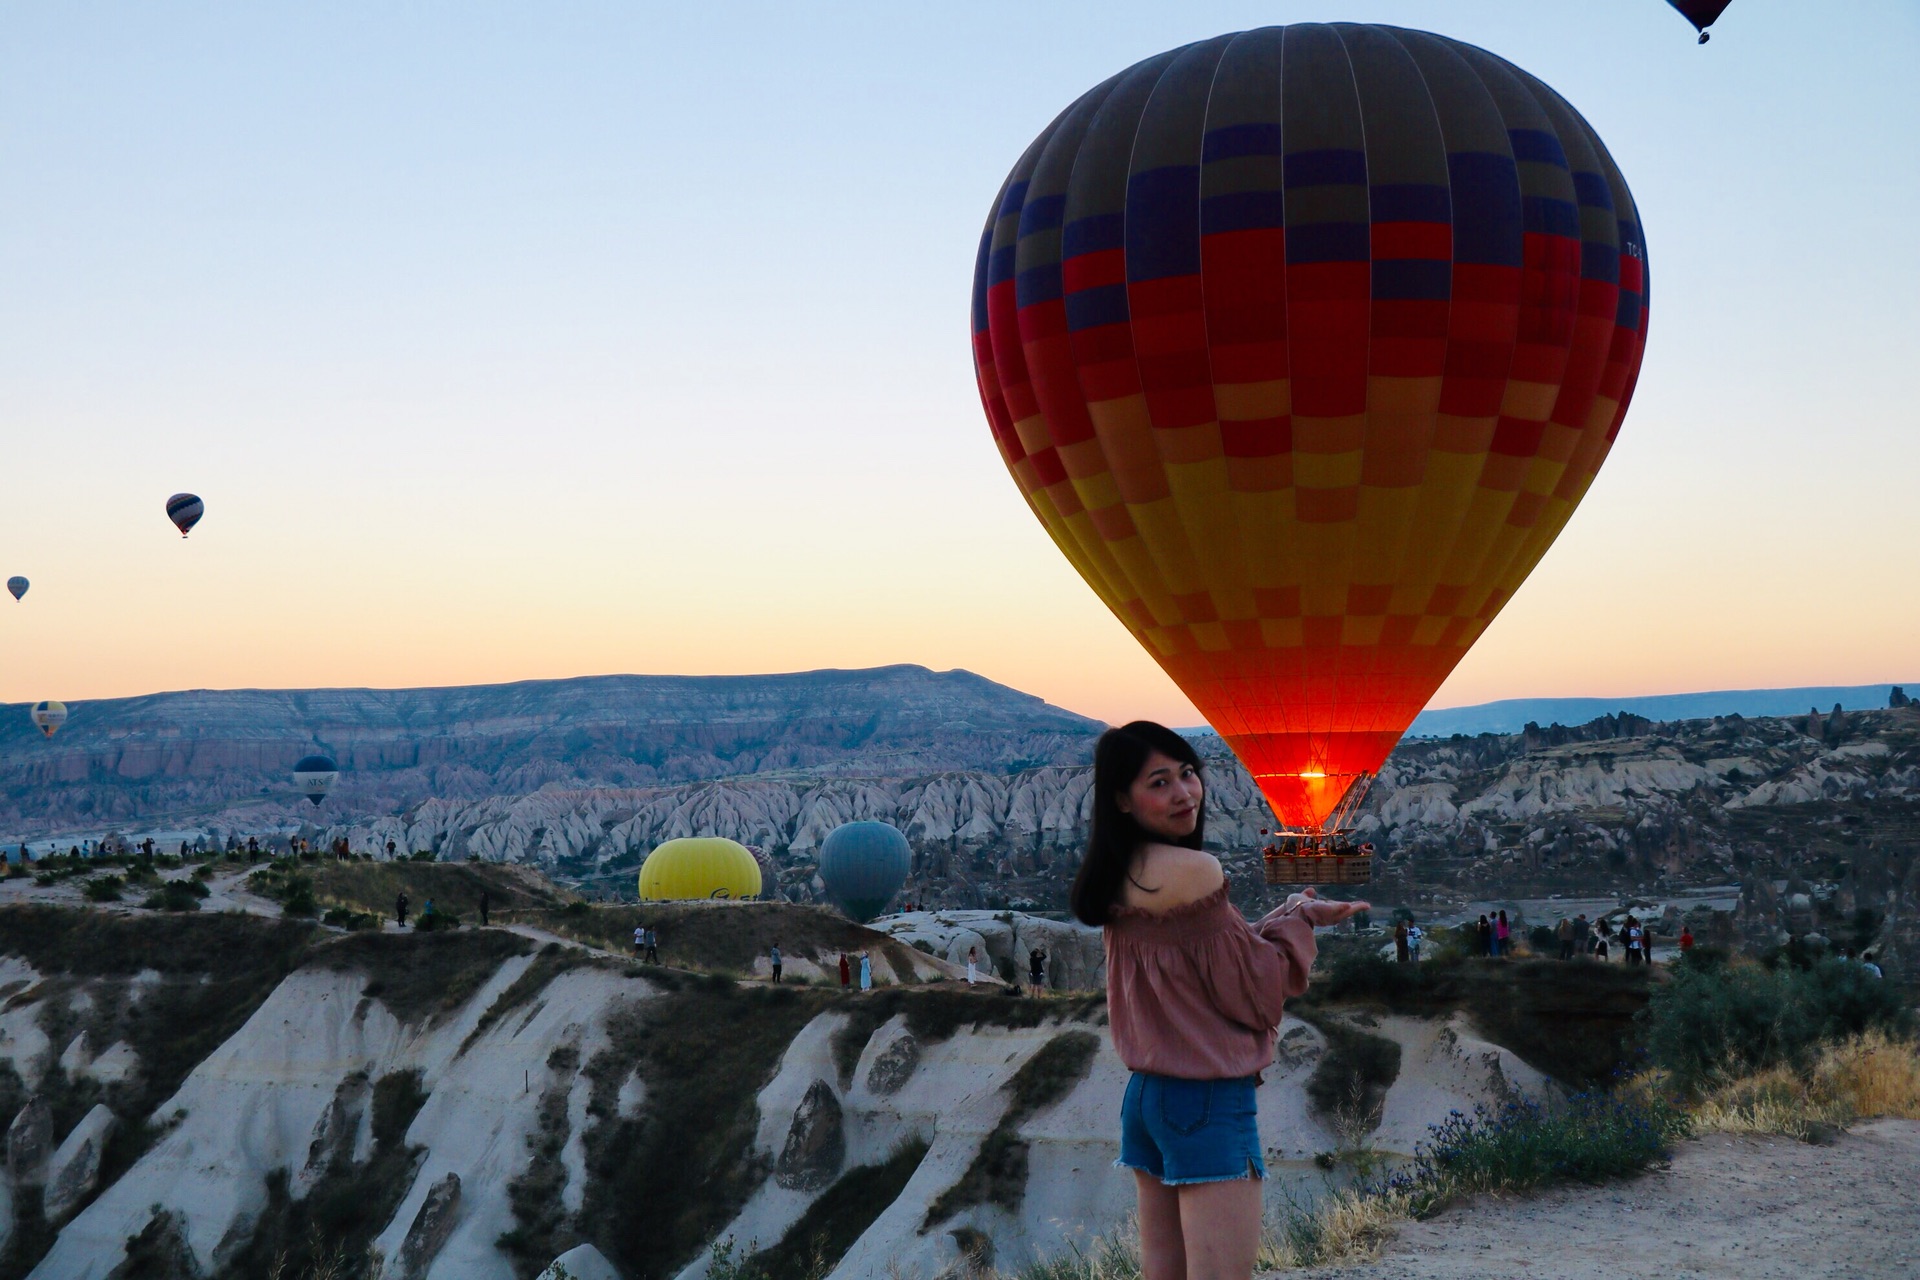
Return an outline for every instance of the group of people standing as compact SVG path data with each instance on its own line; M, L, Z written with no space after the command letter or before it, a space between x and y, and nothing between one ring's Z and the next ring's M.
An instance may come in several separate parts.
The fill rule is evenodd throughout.
M1583 912L1570 920L1563 917L1555 928L1560 960L1570 960L1580 956L1607 962L1615 949L1621 950L1623 962L1630 966L1650 963L1653 941L1652 927L1629 913L1616 928L1605 916L1591 923ZM1690 932L1683 932L1681 939L1682 950L1689 948L1693 942Z

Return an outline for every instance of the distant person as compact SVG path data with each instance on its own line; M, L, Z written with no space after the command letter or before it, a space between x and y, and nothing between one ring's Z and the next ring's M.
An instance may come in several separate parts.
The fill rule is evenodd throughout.
M1623 927L1623 947L1625 963L1631 968L1643 962L1644 956L1642 949L1642 931L1636 919L1631 915L1626 918Z
M1585 956L1590 952L1591 925L1585 913L1581 912L1576 917L1573 924L1575 950L1576 956Z
M247 850L248 860L250 863L257 860L260 852L260 848L259 841L257 836L250 836L247 843Z
M1558 945L1559 957L1563 961L1568 961L1574 958L1574 933L1572 921L1562 916L1555 930Z
M1510 927L1507 912L1503 909L1498 912L1494 928L1495 956L1503 958L1511 953Z
M479 895L478 908L479 921L482 927L486 927L489 922L490 897L487 890L483 889Z
M975 985L978 979L977 966L977 948L970 945L967 955L966 980L969 985Z
M851 967L849 959L845 952L841 952L838 965L840 982L843 991L848 989L851 984Z
M646 946L645 963L659 963L659 940L657 926L649 926L646 930Z
M397 894L396 903L396 917L399 928L405 928L407 923L407 917L409 906L409 899L405 891Z
M1035 948L1029 952L1029 971L1030 985L1036 993L1045 987L1045 967L1048 957L1045 949Z
M776 942L769 948L769 957L771 966L772 980L773 984L779 984L782 979L782 955L779 947Z
M434 901L431 897L426 900L421 916L421 920L423 921L434 916L435 912L435 905Z
M872 987L872 971L870 953L863 949L859 954L859 971L860 991L865 992L870 991Z
M1425 932L1415 923L1409 922L1407 929L1407 939L1410 958L1413 963L1418 964L1421 959L1421 947Z
M632 946L634 957L638 962L643 958L646 940L646 931L644 926L636 926L633 931Z
M385 848L389 860L394 860L396 853L396 842L390 838L386 843Z
M1479 952L1483 956L1489 956L1493 955L1494 937L1493 929L1487 914L1481 913L1475 925Z
M1410 947L1408 937L1408 922L1405 918L1401 918L1396 921L1394 933L1394 938L1396 961L1400 963L1410 963L1411 959Z
M1610 921L1603 918L1597 924L1594 934L1593 957L1603 963L1608 961L1612 932Z
M1679 938L1679 948L1683 956L1695 946L1695 939L1688 925L1684 923Z
M1861 966L1875 979L1884 979L1884 974L1882 969L1874 958L1872 952L1862 952L1860 959Z

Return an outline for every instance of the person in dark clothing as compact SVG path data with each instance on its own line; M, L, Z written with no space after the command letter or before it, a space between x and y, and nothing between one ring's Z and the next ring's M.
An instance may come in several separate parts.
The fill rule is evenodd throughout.
M1029 965L1030 985L1036 993L1045 988L1045 967L1048 956L1044 949L1036 948L1030 950Z
M1492 956L1493 928L1486 914L1481 914L1478 919L1476 929L1479 954L1483 956Z
M396 900L396 918L400 928L406 928L409 899L405 893L401 891Z
M395 857L396 849L396 842L390 839L386 843L385 848L390 861Z
M1397 920L1394 932L1394 937L1396 961L1400 963L1410 963L1410 954L1408 929L1409 923L1405 918Z
M658 963L658 932L657 927L649 926L646 932L646 944L645 963Z
M848 956L843 952L840 956L838 965L841 989L845 990L849 989L851 984L851 966Z
M779 947L776 942L770 947L769 956L771 968L772 980L773 984L780 984L782 976L782 955Z
M480 923L483 928L488 925L490 898L488 892L483 889L479 895L478 910Z

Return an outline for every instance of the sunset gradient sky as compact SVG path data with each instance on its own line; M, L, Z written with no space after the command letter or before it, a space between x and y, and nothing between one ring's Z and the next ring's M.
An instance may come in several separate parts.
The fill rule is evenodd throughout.
M0 433L9 499L0 510L0 572L34 580L23 605L0 597L0 699L82 699L188 687L452 684L613 672L728 673L908 662L970 669L1093 716L1195 722L1192 709L1057 554L999 464L974 391L967 338L968 289L978 231L1004 172L1058 108L1113 71L1166 47L1226 30L1299 20L1379 20L1438 30L1514 60L1562 91L1607 140L1643 211L1653 278L1651 340L1635 402L1612 458L1557 546L1434 702L1441 706L1503 698L1885 681L1920 676L1920 358L1920 10L1900 0L1849 3L1845 23L1788 0L1736 0L1706 48L1661 0L1402 3L482 4L12 6L0 22ZM186 543L164 521L164 498L184 488L207 499L206 520Z

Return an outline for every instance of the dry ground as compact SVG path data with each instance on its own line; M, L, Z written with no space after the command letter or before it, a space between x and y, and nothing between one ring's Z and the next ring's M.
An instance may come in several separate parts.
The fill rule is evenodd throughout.
M1685 1280L1839 1280L1909 1280L1920 1275L1920 1121L1882 1120L1862 1124L1827 1147L1787 1139L1714 1135L1680 1144L1672 1169L1597 1188L1566 1188L1523 1200L1485 1199L1402 1229L1377 1263L1310 1271L1317 1280L1504 1280L1513 1277L1619 1280L1622 1276Z

